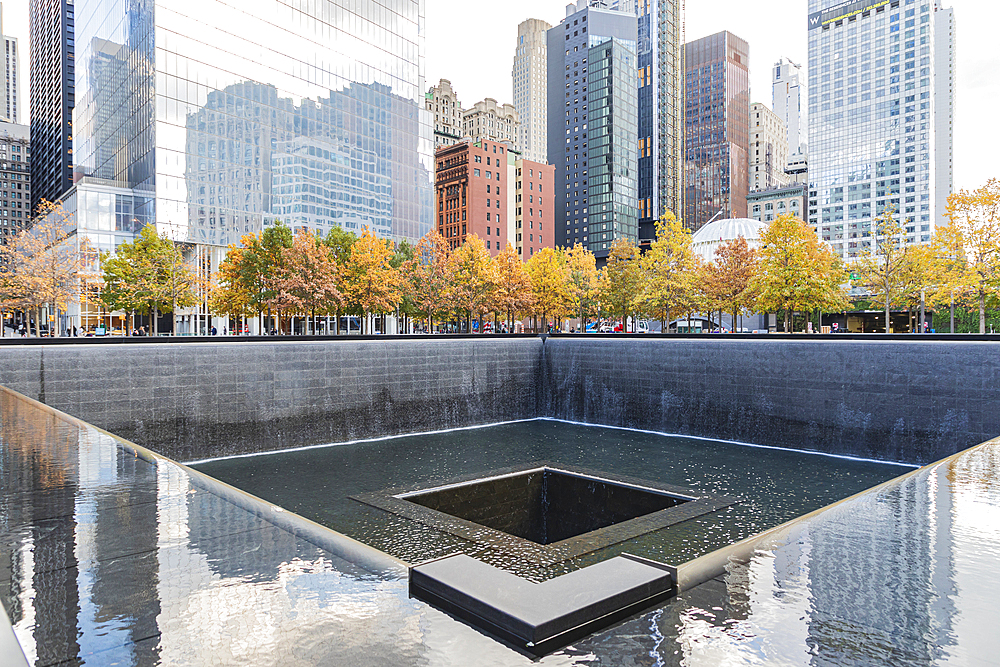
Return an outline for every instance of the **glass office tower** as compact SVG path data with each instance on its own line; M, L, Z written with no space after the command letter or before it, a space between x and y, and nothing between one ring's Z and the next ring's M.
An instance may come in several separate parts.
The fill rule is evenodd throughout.
M810 87L809 92L810 205L808 219L819 235L848 261L870 251L875 219L887 206L895 209L907 243L928 243L936 225L946 223L943 217L948 195L952 192L952 132L954 81L954 18L952 9L943 9L937 0L894 0L845 2L834 0L810 0L808 26Z
M589 211L586 244L591 252L605 256L614 239L623 238L636 244L638 240L638 215L637 200L638 172L637 135L638 109L637 105L636 52L619 39L611 39L588 49L588 95L589 99L588 126L589 142L587 150L588 188L587 206Z
M74 179L84 185L97 183L132 189L132 221L153 221L175 239L223 247L278 220L322 233L336 226L359 233L366 227L383 237L416 239L430 230L433 180L432 126L422 106L424 85L422 67L424 0L388 0L380 3L345 0L310 0L292 5L276 0L245 0L237 4L220 0L77 0L77 33Z
M580 0L574 5L568 5L562 22L547 32L547 123L548 163L554 165L557 189L555 242L557 246L571 247L578 243L594 248L590 234L589 181L588 164L589 138L594 136L588 129L589 112L588 99L599 93L588 81L589 70L588 57L590 48L614 39L617 43L616 51L627 50L633 54L631 80L633 87L630 104L636 117L630 120L634 143L638 142L637 19L635 13L610 9L597 0ZM613 236L605 241L602 230L596 253L599 259L606 258ZM636 184L621 201L629 200L636 207ZM637 166L630 176L634 183L638 183ZM616 79L607 76L601 83L610 84ZM623 122L625 117L617 114L617 122ZM628 218L637 217L634 211Z
M748 43L728 30L685 44L686 92L685 112L686 118L686 181L684 225L695 231L714 219L747 218L746 196L749 190L749 94Z

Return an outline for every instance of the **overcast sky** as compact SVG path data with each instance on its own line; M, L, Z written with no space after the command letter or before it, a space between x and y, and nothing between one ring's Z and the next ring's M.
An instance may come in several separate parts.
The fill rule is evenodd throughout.
M526 18L538 18L555 25L563 18L568 0L504 0L500 3L462 0L426 0L426 74L428 87L442 78L450 79L465 107L488 96L502 102L513 102L511 73L518 24ZM995 26L1000 25L1000 3L995 0L944 0L944 6L955 7L958 53L954 165L956 188L976 188L993 176L1000 176L1000 169L992 166L1000 154L1000 132L997 128L997 106L1000 102L1000 51L995 47ZM687 0L686 39L691 40L728 29L750 43L751 99L771 105L770 74L772 64L783 55L807 67L806 24L807 0L770 0L761 3L744 0ZM22 94L27 102L28 27L27 22L27 0L2 1L5 32L21 39ZM27 121L27 104L23 105L22 123Z

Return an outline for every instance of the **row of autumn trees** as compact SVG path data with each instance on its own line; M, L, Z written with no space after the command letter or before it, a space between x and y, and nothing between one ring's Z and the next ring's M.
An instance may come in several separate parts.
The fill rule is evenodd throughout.
M740 238L719 245L713 262L704 262L693 250L690 232L669 212L657 223L657 238L645 253L622 239L613 244L605 267L598 271L594 255L580 245L570 249L542 249L524 263L509 245L494 258L476 236L452 251L444 238L432 232L413 245L404 241L395 245L366 231L360 237L337 227L324 237L276 224L230 248L215 276L192 248L156 234L154 226L146 226L134 241L120 245L114 253L96 253L85 240L75 241L72 222L60 206L43 202L45 221L10 238L0 249L0 308L31 313L39 324L43 307L64 311L88 286L107 310L149 315L155 331L157 316L203 302L212 313L240 318L265 315L280 318L299 317L314 318L331 315L394 315L425 320L431 330L434 323L462 321L472 331L472 320L508 323L530 317L546 326L567 318L657 319L665 331L674 317L702 313L730 313L735 324L740 312L782 313L788 331L796 313L839 312L849 308L847 288L851 281L885 312L888 331L890 309L909 309L919 302L978 310L980 332L986 332L986 312L1000 306L1000 183L992 179L980 189L951 195L947 212L952 224L940 226L927 244L910 246L892 208L877 216L868 251L847 267L805 222L781 215L764 229L756 249Z
M871 252L862 257L852 269L853 282L870 294L872 303L884 310L887 331L891 309L912 309L920 303L932 308L949 307L953 315L956 306L978 312L978 330L986 334L986 314L1000 306L1000 182L993 178L978 190L960 192L949 196L946 214L951 224L938 226L929 244L905 245L902 240L907 235L891 209L883 210L874 221L876 234Z
M323 239L303 230L295 235L282 224L243 238L239 247L231 247L218 275L210 306L217 312L244 318L265 313L283 315L392 314L425 320L429 329L436 322L464 321L472 331L472 320L508 323L528 317L558 326L562 319L614 318L626 322L643 317L659 320L665 332L673 318L695 314L730 313L735 327L739 314L754 312L781 313L788 332L797 313L841 312L851 307L848 296L849 284L864 288L871 302L885 309L887 330L889 310L911 308L922 297L929 303L979 308L981 333L985 331L985 311L1000 306L1000 185L993 179L981 189L951 196L948 211L952 224L940 227L928 245L907 245L893 209L887 209L877 218L869 252L847 267L803 220L781 215L764 229L756 249L740 238L718 245L713 262L704 262L692 248L692 234L669 212L658 222L656 239L645 253L623 239L612 244L605 268L597 270L594 255L580 245L570 249L543 249L523 263L510 245L493 258L476 236L452 251L446 240L432 231L415 246L403 242L396 246L366 231L360 238L337 228Z
M611 248L606 266L598 271L594 254L579 245L569 249L542 249L524 263L510 244L494 258L476 236L452 251L444 238L432 231L414 246L405 242L395 245L366 231L359 237L337 228L322 238L304 230L297 233L280 224L242 238L240 246L232 246L219 270L210 305L217 312L236 317L267 317L392 314L422 319L431 330L436 322L462 321L472 331L472 321L503 323L512 331L514 322L526 318L557 327L563 319L615 318L626 322L648 316L662 321L664 331L674 315L721 311L734 314L758 310L794 312L845 306L844 272L832 254L803 222L785 216L769 227L761 250L752 249L742 237L718 247L716 263L705 263L692 249L691 232L669 213L657 225L657 239L643 255L635 245L620 239Z

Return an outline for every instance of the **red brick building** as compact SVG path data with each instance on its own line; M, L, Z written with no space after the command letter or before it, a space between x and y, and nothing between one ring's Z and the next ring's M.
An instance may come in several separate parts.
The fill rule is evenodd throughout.
M516 173L516 204L515 215L516 237L515 245L523 262L527 262L534 253L544 247L555 247L555 216L554 212L555 186L554 166L524 159L515 161Z
M447 239L452 249L459 247L473 233L481 238L492 256L498 255L508 240L508 147L501 143L485 140L476 145L467 139L454 145L439 147L436 152L436 176L435 180L437 227L438 232Z

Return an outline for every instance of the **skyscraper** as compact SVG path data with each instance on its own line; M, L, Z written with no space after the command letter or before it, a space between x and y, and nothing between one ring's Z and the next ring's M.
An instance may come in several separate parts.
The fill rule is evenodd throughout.
M194 15L182 0L146 0L124 4L77 0L77 12L88 19L78 32L74 150L78 189L112 181L133 191L131 218L151 221L174 238L220 248L277 221L323 233L335 226L359 233L366 228L384 237L416 239L430 230L433 192L433 128L424 105L422 0L395 0L381 4L332 0L291 11L279 0L234 4L221 0L204 0ZM91 198L77 197L81 212Z
M695 230L712 220L747 216L746 197L748 192L749 100L748 43L728 30L685 44L686 87L685 212L683 217L685 226Z
M789 179L784 172L788 163L788 147L785 127L779 116L764 104L757 102L750 104L749 124L750 128L749 159L749 192L786 185Z
M74 35L74 0L29 0L31 141L32 150L31 173L32 192L31 211L35 212L41 199L52 201L59 199L72 185L73 150L73 111L75 102Z
M638 140L637 129L638 115L636 69L637 57L632 47L615 38L591 46L588 52L588 92L589 96L588 129L589 136L588 161L588 225L585 237L589 251L605 256L613 240L621 238L638 243Z
M937 0L918 3L913 0L844 3L827 0L810 0L808 22L809 64L809 140L810 222L839 255L850 259L870 251L875 218L888 207L895 209L907 243L927 243L941 219L952 187L952 128L954 87L954 15Z
M544 21L536 19L528 19L519 24L512 76L514 105L520 120L520 139L518 143L524 159L545 163L547 158L546 120L547 74L547 44L546 33L552 26Z
M683 206L683 172L684 92L682 70L683 45L681 39L682 15L681 0L639 0L637 4L638 16L639 100L639 200L640 238L653 239L655 220L666 211L681 215Z
M805 119L803 111L803 99L806 88L801 66L786 58L782 58L773 66L772 87L772 108L785 125L787 136L788 156L803 156L807 154Z
M7 36L3 29L3 6L0 2L0 46L3 50L0 54L0 66L2 66L2 75L3 89L0 93L0 121L11 123L19 123L21 111L20 78L18 73L19 59L18 41L16 37Z
M604 8L599 0L579 0L576 5L568 5L566 18L547 32L547 116L548 162L555 166L556 190L555 213L556 220L555 237L557 246L589 245L600 257L607 257L607 248L618 234L627 234L634 240L637 236L631 221L637 218L636 186L638 169L635 150L638 141L637 18L634 14ZM589 99L608 99L608 95L618 96L636 115L630 119L620 112L607 116L598 132L588 130L590 115ZM600 210L592 209L589 174L598 159L611 159L620 178L610 178L593 192L600 202ZM602 58L602 64L592 70L588 61L591 48L616 39L610 56L599 50L594 52ZM621 133L631 125L632 141L626 141ZM590 238L592 213L594 217L596 240ZM622 220L604 219L610 214L623 215ZM603 86L614 86L614 91L599 90ZM622 64L631 70L627 73L621 70Z

